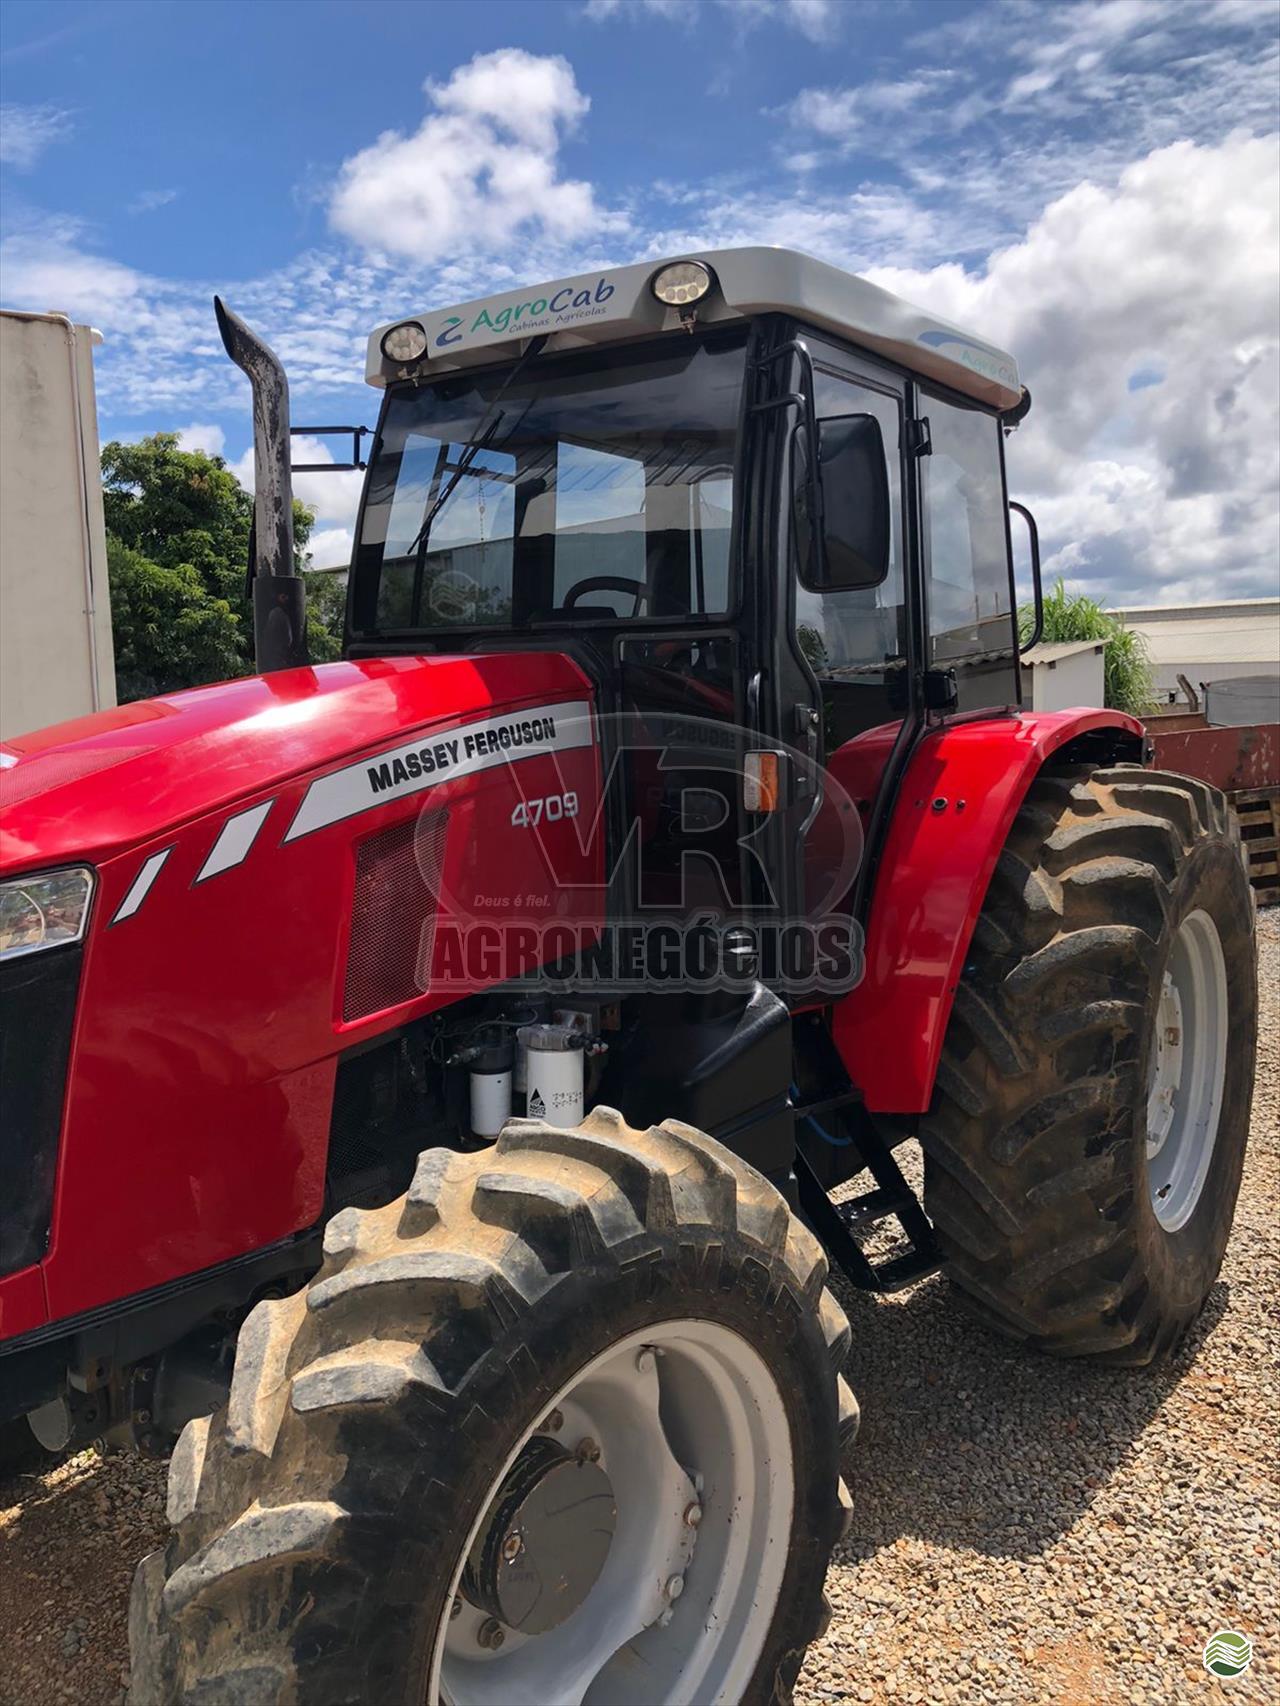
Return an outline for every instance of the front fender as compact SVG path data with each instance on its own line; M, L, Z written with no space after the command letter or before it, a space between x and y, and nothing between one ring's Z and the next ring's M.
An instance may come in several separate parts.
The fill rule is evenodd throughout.
M1052 755L1092 731L1116 736L1112 750L1098 757L1139 759L1144 728L1136 719L1113 710L1073 709L951 724L924 735L909 760L889 827L872 896L862 983L833 1005L832 1036L851 1080L862 1091L868 1111L890 1114L921 1113L928 1107L956 986L995 863L1034 777Z

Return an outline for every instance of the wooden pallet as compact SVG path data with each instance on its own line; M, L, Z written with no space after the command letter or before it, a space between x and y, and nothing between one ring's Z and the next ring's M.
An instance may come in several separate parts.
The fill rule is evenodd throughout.
M1252 885L1259 905L1280 904L1280 786L1272 786L1236 791L1228 796L1239 820Z

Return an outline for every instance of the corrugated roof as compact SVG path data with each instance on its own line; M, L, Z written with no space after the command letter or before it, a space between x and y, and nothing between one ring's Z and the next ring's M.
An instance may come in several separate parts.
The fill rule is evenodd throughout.
M1053 664L1069 656L1085 652L1097 652L1103 650L1109 642L1105 640L1084 640L1071 642L1041 642L1023 654L1021 661L1025 664Z

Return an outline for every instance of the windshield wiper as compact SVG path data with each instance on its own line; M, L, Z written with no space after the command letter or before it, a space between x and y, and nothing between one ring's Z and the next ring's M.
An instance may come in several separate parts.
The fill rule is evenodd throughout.
M416 557L428 540L432 526L461 480L470 469L479 453L490 445L506 415L498 406L508 389L531 361L541 352L550 334L543 334L533 339L514 364L491 400L474 437L466 445L449 479L430 507L409 551Z

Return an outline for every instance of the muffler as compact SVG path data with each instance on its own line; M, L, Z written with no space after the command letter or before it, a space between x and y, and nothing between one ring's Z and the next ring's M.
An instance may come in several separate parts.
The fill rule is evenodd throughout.
M253 532L250 545L256 669L260 674L308 663L305 616L305 584L295 568L292 502L290 424L288 383L284 368L270 347L215 295L214 302L220 334L229 357L251 380L253 403L255 487Z

